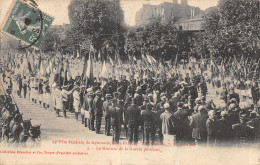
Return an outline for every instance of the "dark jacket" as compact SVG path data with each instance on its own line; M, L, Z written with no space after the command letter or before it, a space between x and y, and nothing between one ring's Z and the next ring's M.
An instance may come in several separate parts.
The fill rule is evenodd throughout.
M235 93L231 94L228 94L227 99L229 105L230 100L233 98L235 98L238 104L240 103L240 101L239 94Z
M180 109L176 111L173 115L175 119L175 122L174 120L176 127L176 135L178 139L186 140L190 139L192 135L191 134L192 130L189 125L189 121L190 122L188 118L188 114L189 114L187 110L180 110Z
M102 108L104 116L105 117L109 116L108 109L109 106L111 106L111 102L110 104L107 100L104 102L103 103L103 107Z
M232 126L229 120L227 119L220 119L219 122L219 140L222 142L229 141L231 139L232 135Z
M206 122L208 118L208 117L207 113L199 113L194 115L193 115L190 122L190 125L193 129L192 133L192 137L196 139L205 140L207 139L207 131Z
M119 127L120 121L120 113L119 108L117 108L114 106L109 106L108 109L108 113L111 118L111 123L115 128L116 126Z
M98 97L96 96L93 102L94 112L95 110L95 115L102 116L102 112L103 102L100 97Z
M147 110L145 110L141 111L141 113L142 123L144 127L154 127L155 118L155 114L151 111Z
M135 105L130 105L127 109L127 118L128 124L129 126L136 125L140 125L141 123L140 124L141 118L141 112L139 108Z
M207 136L208 142L214 141L214 140L218 139L218 121L210 119L211 118L208 118L206 123L207 131Z

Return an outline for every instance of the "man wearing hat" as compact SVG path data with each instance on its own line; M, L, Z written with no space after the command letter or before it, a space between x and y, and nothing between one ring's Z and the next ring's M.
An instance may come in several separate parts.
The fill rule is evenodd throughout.
M239 120L241 121L237 124L232 125L232 128L235 132L235 137L234 139L237 145L243 145L247 146L253 137L252 135L253 135L252 133L254 129L255 128L251 126L247 123L248 121L248 116L246 111L241 111L239 115Z
M258 84L256 81L253 81L253 86L252 84L251 91L252 95L253 103L256 109L256 107L257 103L260 98L260 92Z
M132 100L133 100L132 96L128 96L130 97L127 97L123 107L123 111L124 123L124 128L126 132L126 139L128 136L128 120L127 111L128 107L132 104Z
M50 89L49 82L47 79L44 84L44 88L43 86L44 92L44 102L45 104L44 106L48 111L50 102L51 94L51 90Z
M77 88L74 90L72 96L73 94L73 106L75 110L75 117L77 121L78 119L78 115L80 112L80 106L81 108L80 103L80 89L78 85L74 86Z
M227 97L227 103L229 104L231 99L234 99L232 98L236 99L236 101L239 107L240 100L239 95L240 94L236 93L235 92L234 86L231 86L230 89L230 91Z
M255 113L256 113L255 119L254 117L250 122L248 122L249 125L254 128L253 133L253 137L254 135L253 139L255 142L259 144L260 142L260 114L259 114L255 111L250 114Z
M111 123L113 131L113 137L112 142L116 144L120 143L119 142L120 136L120 125L121 127L120 118L120 108L116 107L116 105L117 99L114 98L111 103L111 104L108 108L108 112L111 119Z
M208 113L209 117L206 122L207 132L207 142L208 146L215 146L217 141L218 141L219 137L218 138L219 128L219 122L217 120L217 116L216 111L212 110L208 111Z
M225 86L222 86L222 88L220 92L220 99L225 101L226 104L227 102L227 100L228 92Z
M34 93L34 84L35 78L34 77L30 77L29 86L30 95L29 93L30 97L30 102L31 100L34 104L34 96L35 98Z
M228 116L228 112L226 111L221 111L220 116L221 114L221 119L219 121L219 141L220 145L226 145L226 143L229 143L232 136L231 131L232 133L232 126L231 122L227 119Z
M63 115L66 119L67 115L66 117L66 111L68 108L67 104L68 100L68 90L67 92L68 86L67 85L63 85L62 88L61 95L63 103Z
M238 111L237 107L235 103L231 103L233 104L230 104L228 110L228 114L227 119L230 121L231 125L239 123L239 109Z
M38 93L39 103L39 107L41 107L43 102L43 79L41 79L39 80L38 89Z
M198 112L198 108L202 105L202 102L200 97L196 98L195 100L194 113L197 113Z
M169 99L169 103L171 108L171 110L175 111L177 108L177 104L179 101L179 96L177 91L172 97L172 98Z
M194 81L193 80L191 86L188 87L189 91L189 93L191 97L191 98L194 102L195 100L198 96L198 93L197 86L196 86Z
M151 139L151 144L155 143L154 142L154 138L155 136L154 132L155 127L154 123L155 119L155 115L152 111L152 106L149 104L148 104L149 99L147 98L145 98L144 101L148 103L143 103L145 104L142 106L141 107L141 117L142 121L143 133L144 143L147 145L149 145Z
M137 105L140 106L143 104L143 97L141 91L141 87L138 86L136 90L136 92L134 96L134 98L136 98L137 102L138 100Z
M167 102L165 105L164 103L164 111L160 116L160 117L162 121L162 130L163 138L164 138L163 142L166 144L171 143L169 144L174 144L176 143L175 132L176 134L175 130L176 131L174 127L174 119L172 113L170 111L170 106Z
M103 105L102 110L104 115L105 121L105 135L108 136L110 135L110 131L111 127L110 122L110 117L108 111L108 107L111 106L111 101L112 95L110 94L106 94L105 98L107 99L103 102Z
M153 95L154 94L150 93L148 95L148 101L150 105L154 108L155 104L153 100Z
M97 134L100 133L100 130L102 118L102 111L103 101L101 99L101 94L102 96L101 90L97 90L95 93L95 97L93 101L93 105L94 109L96 122L96 126L95 130Z
M165 95L166 94L162 94L160 95L161 97L161 102L157 103L156 108L155 107L156 111L162 110L160 109L163 109L165 102L166 104L167 99Z
M51 86L55 89L53 91L52 89L54 96L55 104L56 116L59 117L60 117L59 113L63 108L62 98L61 93L61 87L56 85L56 83Z
M95 117L95 113L93 103L94 97L94 93L91 91L87 93L87 99L85 105L85 125L86 127L86 123L88 120L88 124L89 130L94 131L95 131L95 125L94 127Z
M93 96L93 92L91 88L87 88L85 91L85 95L84 96L81 110L82 124L84 124L84 126L89 128L90 129L89 117L88 108L88 103L89 97L93 97L92 96L88 94L92 94Z
M180 144L189 143L190 143L192 139L191 140L192 134L191 136L192 131L191 127L189 125L189 117L188 119L189 114L188 110L187 110L183 108L184 104L182 102L178 102L177 105L177 111L173 113L174 119L174 123L176 127L176 142Z
M63 117L66 118L67 118L66 112L67 108L68 95L72 94L73 92L76 88L74 88L70 91L67 91L67 87L69 86L64 85L66 86L63 86L61 91L60 94L62 101Z
M131 105L128 107L127 112L128 129L128 141L131 145L134 140L134 144L137 144L138 142L138 130L141 120L140 122L141 118L140 109L138 107L138 100L135 98L134 98Z
M186 75L184 79L186 83L190 83L191 77L190 79L189 73L186 73Z
M21 97L22 87L22 78L19 76L17 80L18 86L18 96Z
M26 97L28 84L28 79L27 81L26 76L24 76L22 81L22 85L24 97L25 99Z
M208 91L207 85L204 79L204 76L201 80L200 84L198 85L201 93L201 96L204 96L206 100L206 95Z
M102 112L103 111L105 119L105 135L108 136L110 135L110 131L111 127L110 122L110 118L108 110L108 107L111 106L111 101L112 95L110 94L106 94L105 98L107 99L103 102Z
M35 78L33 89L33 94L34 92L33 96L34 94L34 102L35 104L39 103L39 90L38 92L39 88L39 81L40 83L39 78Z
M192 136L195 140L195 144L197 145L201 145L206 144L207 140L207 131L206 122L208 118L208 114L206 108L203 106L199 106L198 111L199 112L191 117L190 125L193 129L192 134Z

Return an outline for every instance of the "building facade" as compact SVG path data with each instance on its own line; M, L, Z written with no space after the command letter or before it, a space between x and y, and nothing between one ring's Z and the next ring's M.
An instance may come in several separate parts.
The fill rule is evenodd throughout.
M177 0L173 0L172 4L169 2L165 2L159 5L156 5L144 4L142 9L137 12L136 15L136 26L143 26L148 24L156 20L156 19L160 19L162 22L167 23L173 19L180 20L180 19L187 20L194 18L197 15L202 12L198 7L189 6L187 3L187 0L181 0L181 4L178 4Z

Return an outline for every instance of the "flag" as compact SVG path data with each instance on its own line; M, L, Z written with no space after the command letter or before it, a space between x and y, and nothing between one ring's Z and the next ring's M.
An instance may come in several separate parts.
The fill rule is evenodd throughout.
M101 62L102 61L101 56L101 54L99 50L98 57L98 61Z
M156 59L150 55L150 57L154 63L157 63Z
M177 66L178 54L178 52L177 52L174 64L176 70Z
M107 70L106 63L107 62L103 61L101 73L102 79L101 85L102 89L106 84L106 81L104 81L108 79L108 74Z
M77 54L77 58L81 57L80 56L78 49L76 53Z
M122 66L120 65L122 65L122 61L118 53L116 53L116 57L118 65Z
M27 63L28 67L29 73L32 73L32 67L30 61L26 58Z
M88 85L91 86L94 84L93 68L93 64L92 53L90 53L88 63L86 74L87 82Z
M107 71L106 62L104 61L102 65L102 69L101 74L102 78L108 78Z
M87 61L87 57L85 56L84 64L83 67L82 76L82 80L86 80L86 76L87 64L88 64ZM89 55L90 57L90 53L89 51Z
M48 60L47 62L41 61L40 70L39 70L42 76L45 76L47 72L47 68L49 64Z
M39 71L42 63L42 59L40 54L38 61L37 68Z
M153 63L152 60L149 55L146 55L147 57L148 62L151 64Z
M137 60L134 54L133 58L134 62L137 62Z
M151 64L156 64L157 61L150 55L146 55L147 57L148 62Z
M109 60L112 66L113 64L114 66L114 63L111 57L108 55Z

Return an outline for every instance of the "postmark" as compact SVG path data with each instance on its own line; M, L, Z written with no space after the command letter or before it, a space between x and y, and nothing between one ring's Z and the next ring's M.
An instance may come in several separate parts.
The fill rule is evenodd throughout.
M16 0L15 0L9 11L1 29L5 34L9 35L9 36L19 40L28 45L22 48L32 47L31 46L37 49L38 49L48 29L51 25L54 19L54 18L44 13L35 6L37 6L36 4L32 5L31 3L26 3L26 1Z

